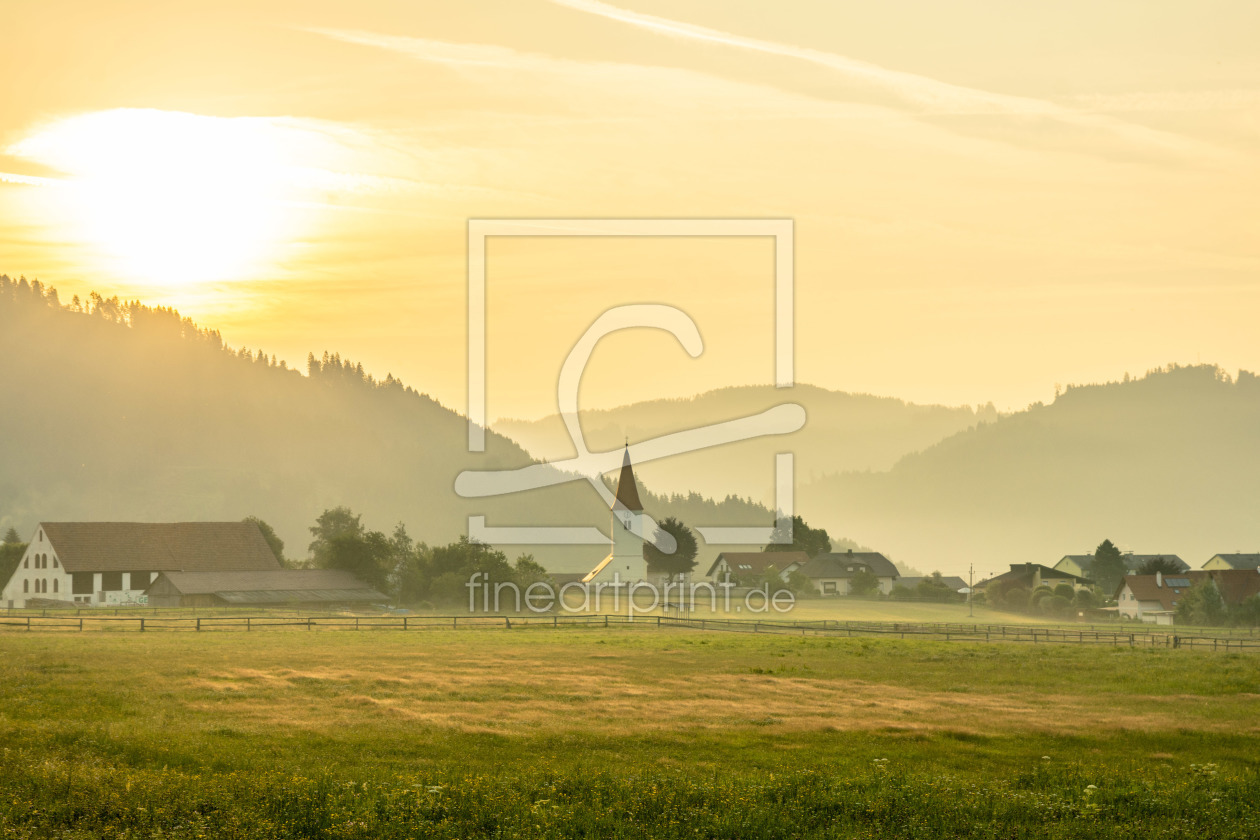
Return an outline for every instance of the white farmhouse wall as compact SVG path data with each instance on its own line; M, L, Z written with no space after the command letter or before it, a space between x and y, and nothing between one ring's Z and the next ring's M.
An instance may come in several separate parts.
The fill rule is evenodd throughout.
M0 592L0 608L25 608L27 600L39 598L76 602L85 605L130 605L147 603L144 588L126 588L116 591L102 592L103 578L102 573L93 573L92 592L88 594L73 594L73 576L64 569L54 547L43 532L42 527L38 527L29 542L28 547L12 576ZM122 586L130 587L132 582L130 573L122 572ZM156 573L151 573L151 578L156 578Z

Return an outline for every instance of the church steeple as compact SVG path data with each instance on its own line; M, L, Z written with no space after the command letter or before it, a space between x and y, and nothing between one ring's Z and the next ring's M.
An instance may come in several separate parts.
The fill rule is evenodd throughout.
M617 486L616 497L614 502L613 509L622 509L634 512L642 512L643 508L638 494L627 443L623 458L623 462Z

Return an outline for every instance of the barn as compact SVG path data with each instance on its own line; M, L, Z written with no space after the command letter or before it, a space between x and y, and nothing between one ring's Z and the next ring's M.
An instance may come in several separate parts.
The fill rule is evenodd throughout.
M348 571L327 569L282 569L269 571L224 571L162 572L147 590L148 604L159 607L294 606L332 606L387 602L387 597L361 581Z
M278 571L282 567L257 526L251 522L194 522L172 523L107 522L41 522L37 527L20 562L0 594L0 603L10 608L25 606L27 600L38 598L87 605L125 605L145 602L145 592L161 572L215 572Z

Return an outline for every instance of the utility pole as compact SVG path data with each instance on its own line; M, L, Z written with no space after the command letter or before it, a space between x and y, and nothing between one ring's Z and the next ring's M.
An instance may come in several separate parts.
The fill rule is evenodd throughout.
M969 610L968 617L974 617L973 599L974 593L974 563L971 563L969 567L968 598L967 596Z

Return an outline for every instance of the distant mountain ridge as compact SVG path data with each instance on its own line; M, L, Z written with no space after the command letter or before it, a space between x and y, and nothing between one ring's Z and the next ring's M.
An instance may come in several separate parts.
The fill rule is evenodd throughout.
M756 414L784 402L800 403L808 413L806 427L790 435L768 436L700 451L640 465L637 472L650 486L671 492L692 491L717 498L732 494L773 505L773 466L775 453L793 451L798 483L838 472L887 470L903 456L932 445L979 422L997 420L998 414L992 405L981 408L914 405L895 398L832 391L809 385L798 385L786 390L768 386L730 387L707 392L691 398L653 400L605 410L582 410L580 418L585 439L592 449L610 449L626 440L637 441ZM574 449L559 415L534 420L498 420L491 426L540 459L549 461L573 456Z
M1137 553L1177 553L1196 569L1215 552L1260 548L1260 377L1244 370L1234 379L1214 365L1170 366L1138 379L1070 388L1053 402L984 423L903 458L886 473L845 473L806 484L798 490L799 509L812 522L843 529L849 536L913 566L959 572L975 561L978 575L1004 570L1009 562L1053 563L1066 554L1090 553L1105 537Z

